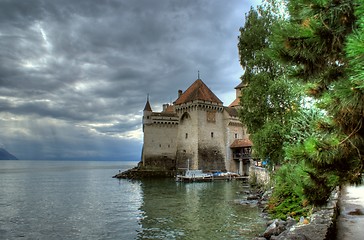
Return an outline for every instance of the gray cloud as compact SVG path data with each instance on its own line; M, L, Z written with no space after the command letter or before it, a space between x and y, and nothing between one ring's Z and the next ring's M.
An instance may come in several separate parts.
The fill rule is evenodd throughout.
M204 0L190 1L168 0L140 0L136 1L118 0L92 1L88 0L6 0L0 2L0 125L2 136L0 143L19 158L28 159L113 159L138 160L140 156L141 138L141 111L144 106L147 93L150 93L153 107L175 100L178 89L186 89L197 77L197 70L201 71L201 77L210 88L228 105L234 97L234 88L238 83L242 71L239 65L237 47L237 38L240 26L244 25L244 15L252 5L256 5L259 1L214 1Z

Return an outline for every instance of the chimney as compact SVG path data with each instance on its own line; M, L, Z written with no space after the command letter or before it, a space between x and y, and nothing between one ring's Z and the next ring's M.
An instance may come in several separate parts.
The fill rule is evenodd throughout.
M182 95L183 91L182 90L178 90L178 98Z

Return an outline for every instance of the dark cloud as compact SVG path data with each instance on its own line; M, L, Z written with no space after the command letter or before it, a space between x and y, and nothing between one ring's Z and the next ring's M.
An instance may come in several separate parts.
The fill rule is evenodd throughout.
M237 38L240 26L244 24L244 15L252 5L256 5L258 1L243 1L239 0L219 1L200 0L192 1L166 0L140 0L136 1L120 0L91 1L87 0L2 0L0 4L0 126L2 134L1 143L14 154L23 159L139 159L142 139L141 126L141 111L144 107L146 95L150 94L153 106L157 110L162 103L170 102L176 99L178 89L186 89L197 77L198 70L206 84L228 105L235 95L233 87L237 85L242 71L239 65L237 49Z

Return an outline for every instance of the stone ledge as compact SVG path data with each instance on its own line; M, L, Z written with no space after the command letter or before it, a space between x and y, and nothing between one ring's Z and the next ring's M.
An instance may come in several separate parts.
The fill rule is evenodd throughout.
M280 220L275 220L267 229L263 235L265 237L253 238L256 240L270 239L271 240L328 240L335 239L335 225L339 210L338 203L340 192L338 186L331 194L330 198L326 206L314 209L314 213L310 216L308 224L300 223L290 226Z
M137 179L156 178L172 178L176 176L177 175L177 171L172 170L168 170L146 169L141 169L137 167L134 168L117 174L112 178L127 179Z

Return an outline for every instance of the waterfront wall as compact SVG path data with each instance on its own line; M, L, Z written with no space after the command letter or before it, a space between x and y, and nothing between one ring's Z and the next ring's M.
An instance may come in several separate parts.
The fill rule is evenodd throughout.
M250 181L255 183L259 185L267 185L270 181L270 177L269 172L266 168L258 167L251 163L251 165L249 169L249 173Z

